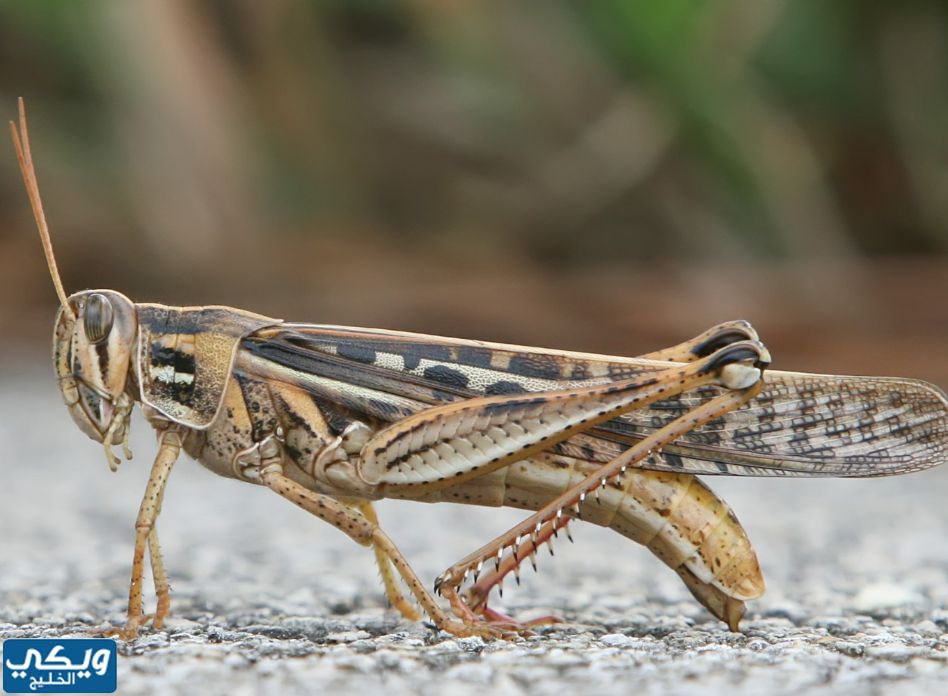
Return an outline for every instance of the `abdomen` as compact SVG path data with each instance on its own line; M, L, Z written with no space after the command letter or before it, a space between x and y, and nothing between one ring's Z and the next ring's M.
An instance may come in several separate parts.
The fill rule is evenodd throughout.
M742 601L760 597L765 587L756 555L745 532L731 509L694 475L659 472L631 468L596 494L589 494L580 509L578 519L613 529L628 538L645 546L679 575L697 599L716 615L734 626L733 612L743 613ZM530 510L538 510L597 469L596 464L557 455L547 455L518 463L466 483L410 498L427 502L445 501L490 506L507 506Z

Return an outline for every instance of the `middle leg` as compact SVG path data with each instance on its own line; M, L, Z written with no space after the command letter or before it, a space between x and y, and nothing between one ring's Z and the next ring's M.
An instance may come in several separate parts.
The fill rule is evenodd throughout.
M420 619L420 615L399 589L391 559L377 545L373 545L373 550L388 601L403 617L410 621L416 621ZM369 523L378 527L379 523L375 509L370 501L343 500L344 503L359 510Z

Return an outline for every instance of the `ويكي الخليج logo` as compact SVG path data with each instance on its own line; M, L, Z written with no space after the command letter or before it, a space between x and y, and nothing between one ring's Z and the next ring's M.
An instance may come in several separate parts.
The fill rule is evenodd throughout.
M113 693L116 689L116 642L111 639L8 639L3 642L3 690L10 693Z

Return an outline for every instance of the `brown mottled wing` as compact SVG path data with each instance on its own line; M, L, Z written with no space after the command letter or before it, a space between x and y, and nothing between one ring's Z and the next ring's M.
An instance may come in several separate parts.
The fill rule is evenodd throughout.
M906 473L942 463L948 455L948 400L941 389L917 380L879 377L860 377L767 371L763 392L747 405L680 438L661 461L650 464L650 468L710 474L864 477ZM692 393L654 405L646 412L632 412L604 426L611 440L636 441L704 400L701 393ZM602 447L604 456L609 456L608 447Z
M914 471L942 463L948 450L948 400L938 387L910 379L836 376L767 371L763 393L746 406L694 430L642 465L651 469L703 474L821 476L880 476ZM391 331L287 323L278 329L261 331L243 340L242 347L267 366L267 378L291 381L322 400L382 422L393 422L432 406L473 397L586 388L646 374L665 367L667 363L435 337ZM606 462L627 447L718 392L717 388L702 388L623 415L550 448L554 451L590 461Z
M172 420L196 428L204 428L210 425L218 412L231 371L237 347L241 338L267 326L279 324L278 320L227 307L171 307L153 304L138 304L139 339L137 360L142 401L156 409Z

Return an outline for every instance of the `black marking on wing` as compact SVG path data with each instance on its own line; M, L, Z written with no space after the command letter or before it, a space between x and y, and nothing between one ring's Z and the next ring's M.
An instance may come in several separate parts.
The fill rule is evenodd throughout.
M691 473L739 475L873 476L912 471L941 463L948 452L948 400L938 388L913 380L847 377L767 372L764 391L750 403L681 437L641 466L646 468ZM435 337L429 346L416 338L352 329L307 328L301 324L294 329L243 340L246 350L285 366L364 387L384 395L404 397L432 405L479 396L529 391L512 379L485 383L481 393L464 387L452 372L427 369L424 375L364 364L336 354L341 343L365 343L375 351L418 358L439 355L443 361L451 355L484 365L488 357L477 348ZM718 387L704 387L654 404L598 426L555 447L550 451L598 462L606 461L721 391ZM625 378L658 370L660 366L625 362L623 358L544 355L528 348L505 347L511 378L542 375L568 381L579 365L585 365L588 373ZM405 358L405 370L411 370L414 359Z
M488 385L484 393L489 396L494 396L509 395L521 393L527 393L525 387L518 383L506 380L502 380Z
M470 346L462 346L458 348L457 362L466 365L484 368L491 368L492 351L486 348Z
M439 384L465 389L468 387L469 381L468 377L462 372L456 369L441 365L427 367L424 371L424 377L433 381Z
M338 346L338 354L342 357L351 359L364 364L373 364L376 359L376 351L370 348L361 345L353 344L342 344Z

